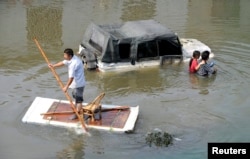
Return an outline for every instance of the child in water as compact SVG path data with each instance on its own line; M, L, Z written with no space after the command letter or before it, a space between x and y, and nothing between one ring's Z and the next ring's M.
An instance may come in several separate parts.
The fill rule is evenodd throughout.
M192 73L196 73L200 66L200 64L198 64L198 60L200 57L200 52L199 51L195 51L193 52L193 56L190 60L189 65L189 72Z
M209 58L209 54L211 54L207 51L204 51L201 56L202 57L202 61L200 62L200 66L197 72L198 75L205 76L209 75L214 74L216 73L217 69L213 67L214 63L209 63L207 62Z

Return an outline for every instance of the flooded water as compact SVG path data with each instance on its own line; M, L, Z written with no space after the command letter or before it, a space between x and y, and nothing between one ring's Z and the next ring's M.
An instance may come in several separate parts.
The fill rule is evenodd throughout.
M250 110L250 69L250 17L250 0L208 0L204 1L196 0L189 1L183 0L125 0L121 1L109 0L76 0L72 1L60 0L0 0L0 75L1 88L0 97L0 155L2 159L17 158L21 159L46 158L135 158L185 158L196 159L207 158L207 142L250 142L250 126L249 122ZM52 63L63 59L62 52L66 47L71 47L76 51L86 28L91 21L99 24L116 23L142 19L154 19L178 33L181 38L196 38L209 45L215 54L216 67L218 68L218 74L211 78L198 78L188 73L186 63L169 65L121 73L108 73L86 72L87 85L84 94L85 101L90 101L101 92L107 92L103 102L109 104L140 105L140 113L134 134L120 134L90 130L91 136L81 135L66 129L21 123L21 119L36 96L65 99L63 94L38 51L33 41L36 36ZM174 140L174 144L167 148L161 148L149 147L145 142L145 134L155 128L159 128L172 134L181 140ZM63 68L57 70L64 82L67 80L67 70Z

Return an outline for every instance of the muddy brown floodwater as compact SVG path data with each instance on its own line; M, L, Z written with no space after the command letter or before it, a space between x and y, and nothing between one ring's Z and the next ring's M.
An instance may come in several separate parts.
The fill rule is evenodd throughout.
M250 101L249 97L250 89L250 17L250 0L208 0L204 1L196 0L189 1L159 0L145 0L141 1L127 0L76 0L72 1L60 0L51 1L47 0L40 1L32 0L0 0L0 135L0 158L5 159L15 158L22 159L28 159L39 158L43 159L58 158L118 158L122 159L129 158L179 158L194 159L207 158L207 142L250 142L250 126L249 122L250 110ZM21 119L36 96L61 99L65 98L35 45L32 39L36 37L42 45L52 63L63 59L62 52L66 47L71 47L76 51L86 28L91 21L99 24L116 23L142 19L154 19L178 33L180 37L198 39L210 46L215 55L215 59L218 74L211 78L199 78L188 73L187 63L167 65L120 73L109 73L85 72L87 83L84 94L85 102L90 101L101 92L107 93L102 103L140 106L140 113L134 134L119 134L94 130L90 130L92 136L78 135L70 130L48 126L41 126L21 123ZM150 147L146 144L145 135L156 127L173 135L180 140L174 140L172 145L166 148L160 148ZM65 67L57 70L64 82L67 80L67 71Z

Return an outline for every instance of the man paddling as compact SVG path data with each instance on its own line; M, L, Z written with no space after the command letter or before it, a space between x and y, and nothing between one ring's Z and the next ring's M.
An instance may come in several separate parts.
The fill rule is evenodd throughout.
M65 65L68 66L68 76L69 78L66 84L63 89L63 91L67 92L68 88L73 88L72 95L75 100L75 104L77 111L81 111L80 110L82 106L83 98L83 93L85 85L85 81L84 68L82 62L78 57L74 55L73 50L69 48L68 48L64 50L64 60L59 62L55 64L50 64L47 66L55 68L58 67ZM77 117L75 113L74 115L69 118L72 120L77 119Z

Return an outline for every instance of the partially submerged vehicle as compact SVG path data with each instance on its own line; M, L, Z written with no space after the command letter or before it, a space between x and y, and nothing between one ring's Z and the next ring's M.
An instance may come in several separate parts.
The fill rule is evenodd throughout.
M186 61L192 57L193 51L197 50L201 52L206 51L211 52L210 57L213 57L211 50L208 46L195 39L180 39L174 32L153 20L142 20L138 21L130 21L123 24L119 24L97 25L93 23L89 25L79 46L79 53L83 60L87 65L87 69L94 69L98 68L100 71L119 70L125 70L162 64L165 59L170 59L180 61Z

